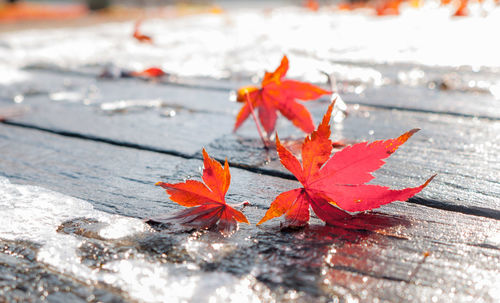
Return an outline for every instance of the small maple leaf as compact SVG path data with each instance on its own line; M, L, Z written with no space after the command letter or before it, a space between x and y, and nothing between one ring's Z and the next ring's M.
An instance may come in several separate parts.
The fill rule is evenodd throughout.
M378 16L399 15L400 13L400 9L399 11L400 6L403 2L403 0L384 0L386 1L382 1L379 5L375 7L376 12Z
M130 72L130 76L134 77L153 78L158 78L166 75L168 73L166 73L161 69L157 67L153 67L140 71Z
M457 9L453 15L453 16L458 17L468 16L468 0L460 0Z
M165 188L171 200L181 205L189 208L173 214L167 217L150 219L150 221L164 223L168 222L177 223L197 228L210 228L217 225L219 231L225 235L229 235L238 229L237 222L249 223L244 214L225 203L225 196L230 184L230 175L228 163L226 158L224 167L218 162L209 156L203 148L204 168L202 178L205 183L195 180L188 180L184 182L175 184L159 182L155 185Z
M307 133L311 133L314 129L313 121L309 112L305 106L295 101L297 99L304 101L312 100L316 99L325 94L331 94L331 92L311 84L288 79L284 79L289 66L288 57L284 56L279 67L272 73L266 72L261 84L261 88L255 87L243 87L238 90L237 100L245 103L237 115L234 131L236 131L248 117L253 109L258 110L259 121L268 135L274 131L277 118L277 111L278 111L300 129Z
M312 11L318 11L319 9L319 5L318 1L314 0L305 0L303 4L304 7Z
M153 39L150 36L142 34L140 31L140 26L142 22L141 20L137 20L134 26L133 38L134 38L140 42L145 43L153 43Z
M394 139L376 141L371 143L365 142L349 146L331 156L332 148L332 142L329 138L331 133L329 123L333 106L333 102L329 107L320 125L310 136L306 137L302 146L302 163L288 150L280 142L276 135L276 146L281 162L288 170L294 174L303 187L284 192L277 196L264 216L258 224L285 214L285 227L299 227L308 223L310 206L319 218L328 223L333 224L340 219L350 216L346 211L353 212L373 209L397 200L405 201L422 190L434 177L429 178L424 184L418 187L395 190L378 185L364 184L374 178L371 173L379 168L385 163L383 159L387 158L414 134L419 129L414 129Z

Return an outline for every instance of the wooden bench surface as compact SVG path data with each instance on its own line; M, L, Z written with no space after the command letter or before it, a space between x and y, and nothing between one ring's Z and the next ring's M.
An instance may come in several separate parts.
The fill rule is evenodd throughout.
M340 123L334 123L333 139L353 142L393 138L413 128L422 129L392 156L376 175L376 183L399 188L418 185L434 173L439 174L425 190L407 202L395 202L371 212L357 214L343 227L325 226L314 216L309 227L296 231L279 231L279 219L258 227L254 225L264 214L270 203L279 193L297 187L294 177L282 167L274 151L264 150L250 120L236 133L232 132L235 116L241 104L229 101L230 88L237 88L240 82L202 80L180 83L142 81L137 79L98 80L95 75L31 69L34 81L0 89L0 104L12 106L11 98L22 93L25 99L18 107L28 110L21 116L9 118L0 125L0 175L8 178L12 183L37 185L90 202L97 210L141 219L181 209L177 204L170 202L164 191L153 186L156 181L181 181L187 178L200 178L202 147L221 162L227 157L231 166L232 181L228 196L229 202L236 203L247 200L251 203L244 211L252 225L241 224L238 232L223 242L234 250L213 259L198 259L174 248L194 239L186 232L161 232L137 236L126 247L165 263L188 262L199 265L198 271L223 272L237 277L252 276L251 288L263 301L269 294L274 300L325 301L330 300L372 302L379 301L402 302L494 302L499 299L498 286L500 282L500 111L493 97L467 92L418 89L395 84L376 88L368 88L363 95L346 94L345 99L349 104L349 116ZM0 240L4 248L0 258L3 271L16 275L16 266L36 267L35 276L44 280L44 265L25 257L21 263L7 252L14 250L37 254L33 244ZM46 285L69 285L107 301L114 299L133 300L124 292L111 290L104 285L90 286L80 281L70 281L55 271ZM277 127L281 138L301 139L304 135L281 118ZM110 254L120 258L119 250L126 244L99 239L89 239L93 245L106 246ZM317 123L321 119L329 99L306 103ZM110 109L120 101L136 101L142 105L124 110ZM33 297L33 293L8 291L0 294L9 299ZM200 243L209 243L210 236L197 238ZM100 254L82 256L99 260ZM55 295L59 292L51 286L49 293ZM75 291L69 291L72 295L82 297ZM157 104L144 101L158 99Z

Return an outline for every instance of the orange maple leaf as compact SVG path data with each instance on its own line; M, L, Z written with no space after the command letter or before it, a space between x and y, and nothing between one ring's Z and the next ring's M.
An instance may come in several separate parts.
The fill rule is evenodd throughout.
M329 107L320 125L310 136L306 137L302 146L302 163L284 147L276 135L276 146L281 162L289 171L293 173L303 187L284 192L277 196L264 216L258 224L285 214L285 227L300 227L308 223L310 206L318 217L327 223L334 224L340 219L351 216L346 211L354 212L373 209L397 200L404 201L421 191L434 177L429 178L424 184L418 187L395 190L377 185L363 184L373 179L371 173L379 168L385 163L383 159L387 158L412 136L418 130L414 129L395 139L376 141L371 143L365 142L349 146L331 156L332 148L332 142L329 138L331 133L329 123L333 106L333 102Z
M397 15L401 14L400 13L399 6L406 0L383 0L379 5L375 7L376 12L378 16Z
M459 3L458 7L453 16L459 17L468 16L468 0L460 0Z
M140 31L140 26L142 22L143 21L139 20L135 22L134 28L133 37L140 42L145 43L153 43L153 39L150 36L142 34Z
M158 78L166 75L167 73L162 70L161 68L156 67L152 67L142 71L138 71L130 72L130 76L134 77L153 78Z
M305 0L303 4L304 7L312 11L318 11L319 9L319 5L318 1L314 0Z
M296 126L305 132L310 134L314 129L314 125L310 114L306 107L294 100L298 99L305 101L316 99L325 94L331 94L331 92L311 84L287 79L284 78L288 70L288 58L284 56L279 67L272 73L266 72L261 84L261 88L255 87L243 87L238 90L237 100L245 103L237 115L234 131L236 131L248 117L254 108L258 111L259 120L268 135L274 131L277 118L277 110Z
M155 218L149 221L164 223L178 223L192 227L199 228L210 228L216 226L221 233L225 235L229 235L237 230L238 226L237 222L249 223L244 214L230 206L225 201L225 196L230 184L230 175L228 163L226 158L224 167L218 162L209 156L203 148L204 169L202 179L205 183L195 180L188 180L184 182L175 184L160 182L155 184L166 189L166 193L170 195L171 200L181 205L189 208L165 217Z

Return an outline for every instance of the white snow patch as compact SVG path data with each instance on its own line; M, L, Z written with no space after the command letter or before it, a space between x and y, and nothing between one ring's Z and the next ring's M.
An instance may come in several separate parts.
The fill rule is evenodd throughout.
M116 239L148 231L149 227L140 220L98 211L88 202L36 186L10 184L8 179L0 176L0 209L2 209L2 224L0 224L0 238L11 240L29 240L43 245L37 255L37 260L48 265L58 271L87 283L103 282L121 289L133 298L141 302L183 302L187 301L208 302L261 302L252 287L257 282L250 276L238 277L225 273L201 273L195 264L161 264L148 261L141 255L122 260L113 261L105 264L103 270L93 269L82 263L77 253L78 249L83 242L82 238L73 235L56 232L59 225L68 220L81 217L97 220L107 225L99 231L99 235L106 239Z
M495 42L495 32L491 29L500 28L500 7L491 8L486 16L474 16L463 18L452 18L448 9L429 5L418 10L409 8L403 10L400 16L378 17L362 12L346 12L331 10L321 10L316 13L290 7L264 11L260 9L233 9L224 14L204 14L172 19L148 19L144 21L141 30L154 38L154 44L141 44L131 38L133 22L115 23L74 29L37 30L0 34L0 63L16 67L29 66L54 66L67 69L114 65L126 69L139 70L156 65L170 73L182 76L204 76L216 78L226 77L234 73L258 74L276 67L283 54L289 55L291 60L289 76L316 82L323 77L317 70L335 71L344 68L333 62L410 63L434 66L445 66L500 67L500 44ZM372 82L380 82L379 76L373 69L367 68L365 73L357 66L349 77L369 77ZM342 74L349 74L350 70L341 70Z

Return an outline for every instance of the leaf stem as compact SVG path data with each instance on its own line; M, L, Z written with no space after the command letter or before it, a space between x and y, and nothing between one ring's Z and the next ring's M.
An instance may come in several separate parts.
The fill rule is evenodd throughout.
M257 128L258 132L266 150L269 149L267 142L264 137L263 132L258 121L256 116L252 105L247 91L245 93L245 98L248 106L249 106L252 116Z

